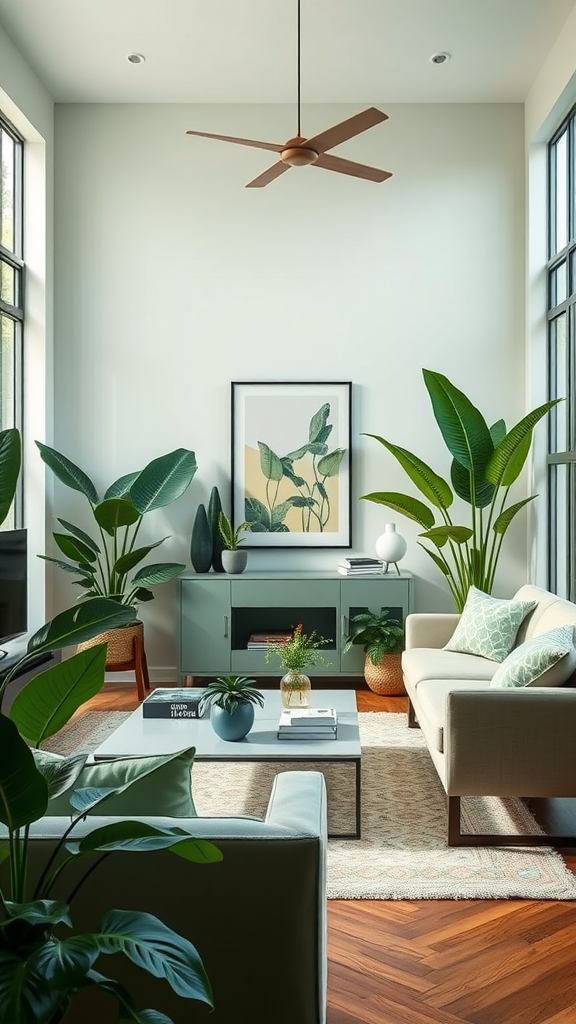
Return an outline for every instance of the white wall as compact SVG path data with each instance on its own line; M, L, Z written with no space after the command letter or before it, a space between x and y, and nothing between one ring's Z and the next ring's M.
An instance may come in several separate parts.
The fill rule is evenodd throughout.
M162 553L188 562L190 531L196 507L217 483L226 501L229 493L230 387L231 380L353 380L353 547L370 553L385 521L395 521L410 543L403 565L419 576L416 595L418 608L453 607L439 573L416 543L417 529L397 515L357 498L370 490L411 488L390 455L361 432L378 433L413 450L445 474L450 467L421 376L422 366L444 372L477 403L490 423L503 415L510 425L525 412L523 107L519 105L378 105L391 119L340 148L341 155L392 170L393 178L379 185L311 168L292 170L261 191L243 186L273 161L264 151L185 136L188 128L280 142L294 133L292 106L62 105L56 107L56 249L55 444L90 474L99 488L177 445L194 448L200 468L188 494L147 525L149 539L171 534ZM175 589L168 584L144 610L149 661L157 679L170 678L175 666ZM334 567L340 552L327 550L259 552L250 552L251 567ZM526 579L526 524L517 523L496 586L508 595ZM308 135L349 116L357 107L305 107L302 123ZM83 500L56 488L56 513L82 523ZM69 579L59 578L56 602L70 603Z
M44 563L36 556L45 545L45 526L44 473L32 439L52 439L53 297L53 194L54 110L53 101L0 25L0 109L26 140L25 175L24 255L27 266L24 383L26 397L24 431L24 477L26 500L24 512L29 538L29 628L35 631L45 620L45 580Z

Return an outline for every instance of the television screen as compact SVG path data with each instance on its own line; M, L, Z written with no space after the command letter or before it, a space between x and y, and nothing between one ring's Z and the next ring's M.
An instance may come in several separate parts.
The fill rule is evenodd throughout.
M27 631L27 531L24 529L0 531L0 640L5 640L19 635Z

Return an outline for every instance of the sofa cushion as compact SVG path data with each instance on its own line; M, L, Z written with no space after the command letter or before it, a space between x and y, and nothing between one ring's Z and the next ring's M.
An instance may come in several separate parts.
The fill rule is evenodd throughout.
M574 625L564 625L532 638L514 649L506 659L498 666L490 685L496 687L557 686L563 685L573 673L576 667L576 650L574 646Z
M425 731L428 743L433 745L440 753L444 753L444 733L446 714L446 695L455 689L462 690L476 691L489 688L491 682L474 680L461 681L456 685L453 679L434 679L432 680L423 680L418 688L417 696L419 723Z
M402 652L402 667L404 676L415 688L424 679L478 680L489 681L493 676L497 668L497 663L488 659L478 656L447 651L443 649L425 648L415 648Z
M189 748L169 754L122 758L85 765L72 789L87 788L118 788L132 783L125 791L108 797L90 813L115 817L146 815L158 815L174 817L196 817L196 810L192 799L191 770L196 748ZM46 814L50 816L70 816L73 812L69 802L70 790L50 800ZM38 763L49 760L63 760L62 756L40 750L33 752Z
M452 637L443 650L479 655L497 662L503 662L513 647L518 630L523 620L535 606L535 601L498 600L471 585L460 620Z

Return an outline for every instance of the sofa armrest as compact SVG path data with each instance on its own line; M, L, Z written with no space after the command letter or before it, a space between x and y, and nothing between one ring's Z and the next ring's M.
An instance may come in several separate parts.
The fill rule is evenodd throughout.
M457 613L410 613L405 619L405 649L420 648L442 648L450 640L461 616Z
M324 847L326 843L327 821L326 788L323 773L316 771L284 771L275 776L265 819L267 826L281 826L304 835L320 836Z
M448 795L549 796L576 796L576 690L561 688L531 687L520 690L513 689L453 690L447 694L444 739L445 761L445 785Z

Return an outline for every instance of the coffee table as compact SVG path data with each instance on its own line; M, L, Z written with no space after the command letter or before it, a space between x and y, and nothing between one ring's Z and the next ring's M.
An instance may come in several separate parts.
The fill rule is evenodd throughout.
M208 717L200 719L187 719L143 718L141 707L137 708L93 753L94 760L110 760L121 757L166 753L192 746L196 748L195 760L222 762L268 762L291 763L317 762L321 768L323 764L352 764L354 768L355 792L355 832L337 834L337 838L358 839L361 834L361 751L357 708L354 690L322 690L312 691L311 706L336 708L338 715L338 733L336 739L320 740L277 740L277 727L282 708L279 691L264 691L264 708L255 707L255 721L250 733L241 741L223 741L213 730Z

